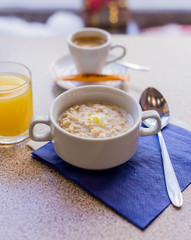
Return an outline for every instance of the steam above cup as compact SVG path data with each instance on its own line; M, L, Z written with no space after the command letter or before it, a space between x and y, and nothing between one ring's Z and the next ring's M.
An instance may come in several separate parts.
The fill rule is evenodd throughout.
M114 62L122 58L126 53L126 48L122 45L118 44L112 45L111 42L111 34L104 30L97 28L85 28L74 32L69 36L67 40L71 56L75 64L79 74L88 73L101 73L104 65ZM120 54L109 59L108 58L109 52L115 48L119 48L122 50Z

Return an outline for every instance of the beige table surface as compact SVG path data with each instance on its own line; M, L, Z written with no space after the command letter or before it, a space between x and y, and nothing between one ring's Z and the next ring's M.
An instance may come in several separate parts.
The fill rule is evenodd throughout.
M73 183L69 181L52 169L31 158L31 150L25 142L12 146L0 146L0 240L7 240L11 239L18 240L28 239L32 240L49 239L130 239L153 239L182 240L191 239L191 186L183 192L184 204L179 211L171 205L159 216L154 220L146 230L142 231L121 217ZM149 86L154 86L162 92L168 101L171 111L172 121L177 123L184 122L186 127L191 130L191 38L187 37L175 38L129 37L124 35L115 35L112 43L121 43L126 46L128 52L125 58L131 62L147 65L151 67L151 71L146 73L129 70L131 78L127 91L138 100L142 90ZM65 38L8 38L0 37L0 60L18 61L26 64L31 69L33 76L34 112L37 115L47 116L51 101L63 91L54 82L50 74L50 67L54 60L62 55L69 54Z

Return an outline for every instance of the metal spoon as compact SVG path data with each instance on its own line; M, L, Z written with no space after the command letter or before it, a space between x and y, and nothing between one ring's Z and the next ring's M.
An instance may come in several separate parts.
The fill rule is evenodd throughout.
M150 71L150 68L148 67L136 64L125 61L117 61L116 63L124 66L130 69L136 70L139 71Z
M161 151L163 162L164 173L167 191L170 199L173 205L177 207L181 207L183 203L182 193L181 192L178 181L175 174L169 155L162 135L161 130L158 134L159 142L161 147ZM142 94L139 102L143 111L146 110L156 110L159 114L161 118L162 125L161 129L162 129L167 126L169 119L169 109L166 101L160 92L155 89L150 87L145 90ZM156 124L155 119L149 119L143 120L143 124L148 127L152 126Z

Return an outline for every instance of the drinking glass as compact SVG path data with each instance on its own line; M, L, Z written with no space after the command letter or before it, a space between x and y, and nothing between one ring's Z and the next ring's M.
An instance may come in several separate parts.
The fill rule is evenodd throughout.
M32 76L31 72L29 68L23 64L15 62L2 62L1 60L0 65L0 144L9 144L16 143L22 141L28 137L28 131L31 120L33 116L33 110L32 87Z

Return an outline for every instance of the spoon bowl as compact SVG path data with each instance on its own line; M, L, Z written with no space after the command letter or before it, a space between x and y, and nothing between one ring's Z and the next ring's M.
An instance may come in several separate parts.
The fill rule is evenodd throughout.
M149 87L143 92L140 98L140 100L139 102L143 111L148 110L156 110L159 114L161 118L162 128L166 127L169 121L170 114L168 105L165 99L159 91L154 88ZM155 119L153 119L149 118L151 119L146 119L144 122L144 124L148 127L156 124Z
M170 199L173 205L177 207L181 207L183 203L182 195L177 178L176 177L171 161L167 150L165 142L162 135L161 130L158 134L159 142L161 147L161 151L163 163L164 173L167 191ZM142 94L139 102L141 107L143 111L148 110L155 110L159 113L161 120L162 125L161 128L162 129L168 125L170 114L168 105L165 99L161 93L157 90L154 88L148 87ZM148 127L155 126L156 122L156 120L152 118L149 118L145 120L144 119L143 124Z

